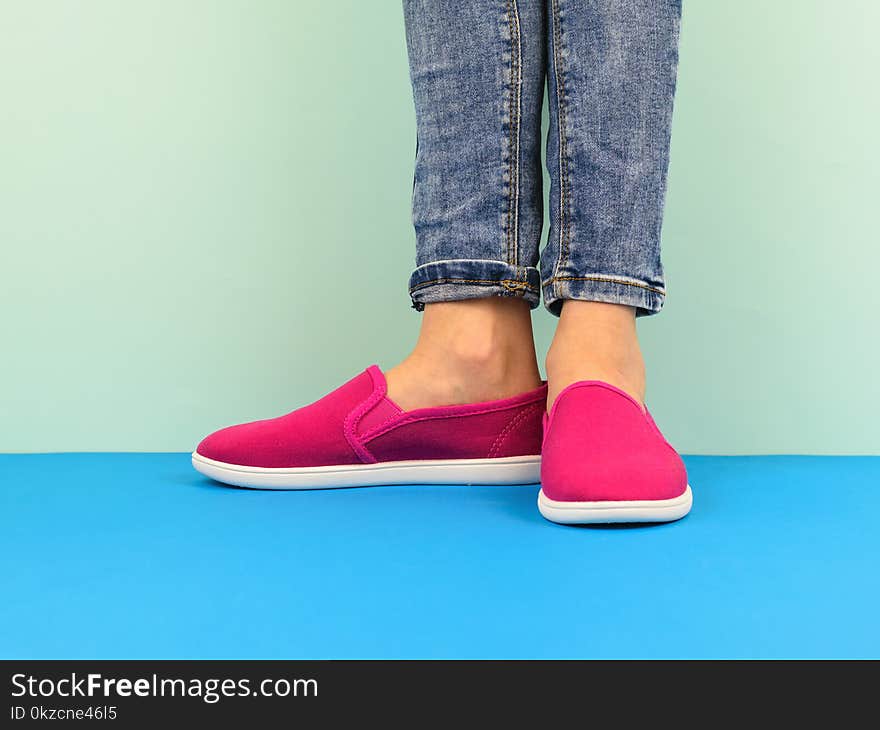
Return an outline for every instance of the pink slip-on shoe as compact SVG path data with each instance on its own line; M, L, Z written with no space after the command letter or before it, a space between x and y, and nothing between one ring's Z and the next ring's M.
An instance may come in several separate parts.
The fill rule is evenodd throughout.
M203 440L192 455L193 466L208 477L233 485L269 489L303 489L404 484L451 484L496 485L537 483L539 477L542 422L547 393L546 386L511 398L480 403L404 411L386 396L386 379L375 364L318 401L280 417L220 429Z
M626 522L659 522L676 520L686 515L691 508L692 496L682 459L662 435L647 410L624 391L602 381L581 381L568 386L557 397L545 422L538 508L547 520L567 524Z

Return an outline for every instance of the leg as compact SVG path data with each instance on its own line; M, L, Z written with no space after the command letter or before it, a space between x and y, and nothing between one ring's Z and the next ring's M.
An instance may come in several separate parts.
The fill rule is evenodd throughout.
M551 178L551 232L542 260L542 280L546 307L561 318L547 361L551 400L571 382L593 379L610 382L643 402L645 385L644 367L636 335L635 316L655 313L662 307L665 291L660 255L660 238L678 54L677 50L681 0L548 0L548 70L551 126L548 138L548 166Z
M676 0L548 0L551 129L548 139L552 215L550 237L542 261L543 289L546 306L561 318L547 359L550 410L543 437L539 509L548 520L564 523L671 521L688 514L692 498L683 461L662 436L644 405L644 367L636 334L636 316L659 312L665 293L660 257L660 235L676 71L680 2Z
M426 305L420 333L415 349L403 362L386 373L389 396L405 410L443 405L474 403L504 398L535 389L541 384L534 345L529 307L520 299L494 297L461 301L442 302Z
M536 255L541 227L540 108L545 72L543 0L403 0L418 133L412 212L417 236L417 262L409 284L413 307L424 312L420 337L410 357L387 373L373 365L322 398L284 415L220 429L201 442L192 457L195 468L214 479L241 486L292 489L424 483L457 484L532 484L539 478L542 425L547 392L539 377L531 328L530 308L537 306L540 290Z
M545 74L545 24L543 0L403 0L417 127L417 148L413 193L413 217L417 240L416 266L409 283L414 308L424 311L421 334L413 353L400 365L388 372L389 395L406 408L471 402L505 397L536 387L540 382L533 344L529 309L539 302L538 246L542 224L542 177L540 161L540 112Z

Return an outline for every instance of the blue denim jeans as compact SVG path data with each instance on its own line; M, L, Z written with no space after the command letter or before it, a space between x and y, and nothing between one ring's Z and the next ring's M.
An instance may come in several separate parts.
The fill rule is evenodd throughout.
M428 303L493 296L521 297L536 308L542 291L546 308L558 315L565 299L619 303L635 307L638 314L656 313L665 299L660 240L677 66L681 0L403 0L409 59L417 122L417 139L412 213L417 237L417 265L410 279L410 294L416 310ZM547 243L538 260L543 220L541 113L545 84L548 92L549 122L546 155L550 184L550 223Z

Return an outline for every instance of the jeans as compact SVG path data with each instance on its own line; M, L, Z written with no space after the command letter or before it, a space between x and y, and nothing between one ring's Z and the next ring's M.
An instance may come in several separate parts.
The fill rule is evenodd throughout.
M658 312L666 299L660 243L678 55L681 0L403 0L409 60L417 123L417 141L412 205L417 244L416 267L410 278L410 295L416 310L429 303L493 296L520 297L536 308L543 292L545 306L557 316L567 298L632 305L640 315ZM546 81L549 113L546 159L550 182L548 241L538 260L543 220L543 176L541 160L541 113Z

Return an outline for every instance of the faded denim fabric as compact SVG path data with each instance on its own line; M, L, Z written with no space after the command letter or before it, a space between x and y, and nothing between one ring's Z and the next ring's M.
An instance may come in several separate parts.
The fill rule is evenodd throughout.
M678 57L681 0L402 0L417 122L417 142L413 194L413 219L417 240L416 268L410 279L410 295L417 310L427 303L493 296L520 296L536 308L543 292L545 306L557 315L565 298L618 303L636 307L639 314L659 312L665 297L660 242ZM550 180L548 241L538 261L543 217L541 146L541 112L545 83L548 94L547 166Z

